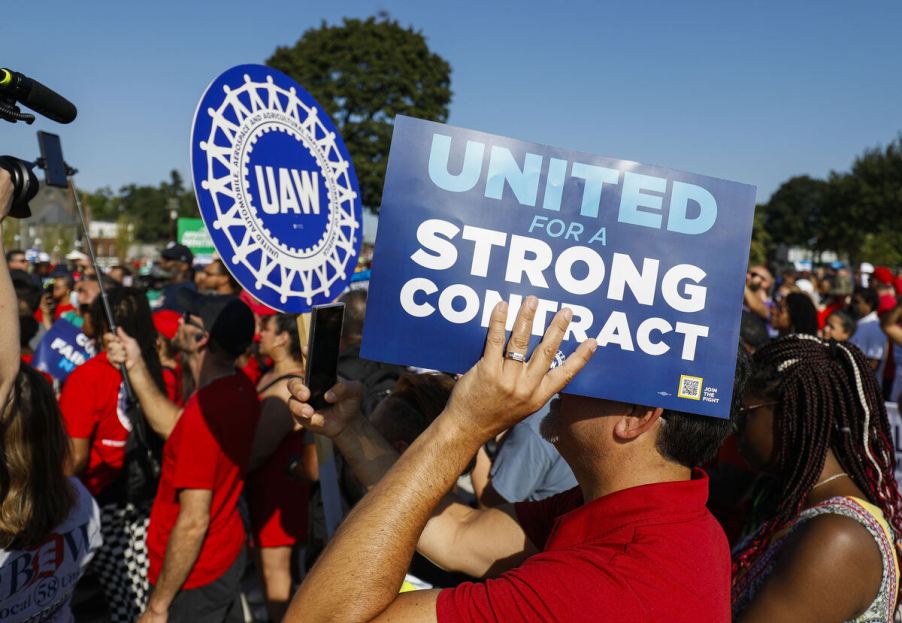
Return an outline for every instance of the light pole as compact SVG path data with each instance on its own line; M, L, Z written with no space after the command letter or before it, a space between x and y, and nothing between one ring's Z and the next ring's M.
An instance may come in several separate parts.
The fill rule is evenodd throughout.
M168 201L168 206L170 210L170 240L174 243L178 242L177 241L176 225L178 216L177 206L178 208L178 200L174 198L170 198Z

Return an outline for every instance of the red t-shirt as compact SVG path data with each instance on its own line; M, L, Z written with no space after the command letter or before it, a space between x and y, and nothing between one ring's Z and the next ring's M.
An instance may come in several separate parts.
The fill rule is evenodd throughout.
M162 374L165 386L167 397L170 401L178 405L182 406L182 391L181 366L177 365L176 368L162 367Z
M96 496L118 477L123 466L126 443L131 426L124 409L125 399L120 372L109 363L106 354L102 352L76 368L68 377L61 394L59 402L68 435L73 438L91 440L89 461L80 478L90 492Z
M161 571L169 537L178 517L180 508L178 494L181 489L204 489L212 491L209 527L197 560L182 588L189 589L207 585L219 578L236 560L246 540L245 530L237 506L243 487L253 439L260 411L255 388L243 373L238 373L218 379L197 391L188 399L183 412L164 446L161 478L151 514L147 540L150 582L155 585Z
M71 311L75 311L75 307L68 302L64 302L56 307L54 311L53 317L54 321L58 320L61 316L67 312ZM37 309L34 314L35 319L40 323L42 322L43 318L43 314L41 310Z
M261 366L261 363L257 356L249 356L246 363L241 369L244 373L251 381L255 385L259 382L263 375L263 370Z
M823 310L818 312L817 316L819 329L823 329L829 316L836 311L844 309L846 306L844 297L832 300Z
M290 546L306 540L309 498L309 485L290 476L288 466L292 460L301 458L304 450L304 430L289 433L263 465L248 476L246 495L250 521L255 543L259 547L271 547Z
M436 612L440 622L457 621L530 621L730 622L730 553L723 531L705 507L708 488L707 476L700 470L693 471L693 480L646 485L617 492L583 505L579 488L539 501L516 504L517 519L532 542L543 549L518 568L481 583L465 583L439 593Z

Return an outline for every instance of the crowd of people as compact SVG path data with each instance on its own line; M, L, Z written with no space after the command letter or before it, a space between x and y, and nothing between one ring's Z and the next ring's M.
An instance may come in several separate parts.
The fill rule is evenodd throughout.
M270 310L245 294L219 259L200 267L188 248L174 243L161 250L149 280L139 280L125 264L98 273L82 255L69 264L37 268L20 250L3 250L0 271L0 445L0 621L67 621L86 615L84 597L99 587L103 612L90 614L109 621L663 621L893 621L898 608L902 502L895 476L895 445L885 406L902 392L902 277L886 267L827 266L803 272L752 266L747 273L730 418L721 419L561 392L599 348L590 338L561 365L548 370L573 314L564 308L551 319L541 345L528 350L538 299L526 296L508 333L508 304L500 302L492 312L483 357L461 377L369 361L359 356L368 293L362 288L346 291L338 384L324 396L329 406L315 411L303 382L305 354L294 317ZM32 354L45 333L63 320L78 326L97 352L61 381L49 370L32 368ZM332 439L344 520L332 539L327 536L316 436ZM12 190L8 176L0 171L0 223L8 212ZM264 607L255 613L247 600L248 576L261 587Z

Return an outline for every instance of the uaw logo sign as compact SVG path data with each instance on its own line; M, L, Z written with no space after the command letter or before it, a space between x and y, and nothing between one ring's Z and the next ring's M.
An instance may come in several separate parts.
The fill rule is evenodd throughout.
M227 70L210 84L198 105L192 130L191 161L195 190L203 220L225 265L248 292L264 304L287 313L303 313L315 305L333 301L346 287L355 268L361 242L361 208L358 183L347 149L328 115L300 85L279 71L260 65L242 65Z

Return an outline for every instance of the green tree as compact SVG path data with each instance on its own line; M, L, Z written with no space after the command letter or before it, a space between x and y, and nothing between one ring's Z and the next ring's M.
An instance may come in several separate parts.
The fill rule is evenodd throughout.
M761 206L762 224L774 244L806 246L818 248L823 234L823 210L829 184L823 180L815 179L808 176L794 177L783 183L766 204Z
M770 254L772 247L771 237L765 226L764 211L765 207L759 204L756 208L754 217L752 238L750 246L749 261L750 265L766 264L769 253Z
M801 175L783 183L767 203L760 206L756 219L755 237L763 240L769 254L771 245L803 246L818 251L833 250L856 265L861 260L890 265L902 264L902 230L897 226L899 209L902 205L902 135L884 148L869 149L855 160L849 172L831 172L825 181ZM753 254L759 250L753 237Z
M411 27L405 28L385 14L364 20L344 18L342 25L330 26L323 22L320 27L306 31L294 46L277 48L266 64L296 79L325 109L334 121L351 155L360 185L362 204L375 212L379 210L394 117L399 114L442 122L446 121L452 92L450 86L451 67L443 58L429 50L425 37Z
M886 147L867 150L855 160L849 173L831 173L828 179L829 190L824 208L824 221L826 225L826 245L847 255L855 263L860 260L867 260L875 263L898 264L902 253L902 233L898 226L898 216L902 201L902 136L898 138Z
M116 195L110 187L106 186L92 193L82 193L82 203L86 210L92 220L115 221L118 217L118 208Z
M197 216L197 209L193 190L185 187L182 177L177 170L172 170L168 181L162 182L157 186L130 184L122 187L115 201L119 213L124 214L129 222L133 223L135 239L142 242L163 244L170 239L171 226L170 211L170 201L174 200L178 216Z

